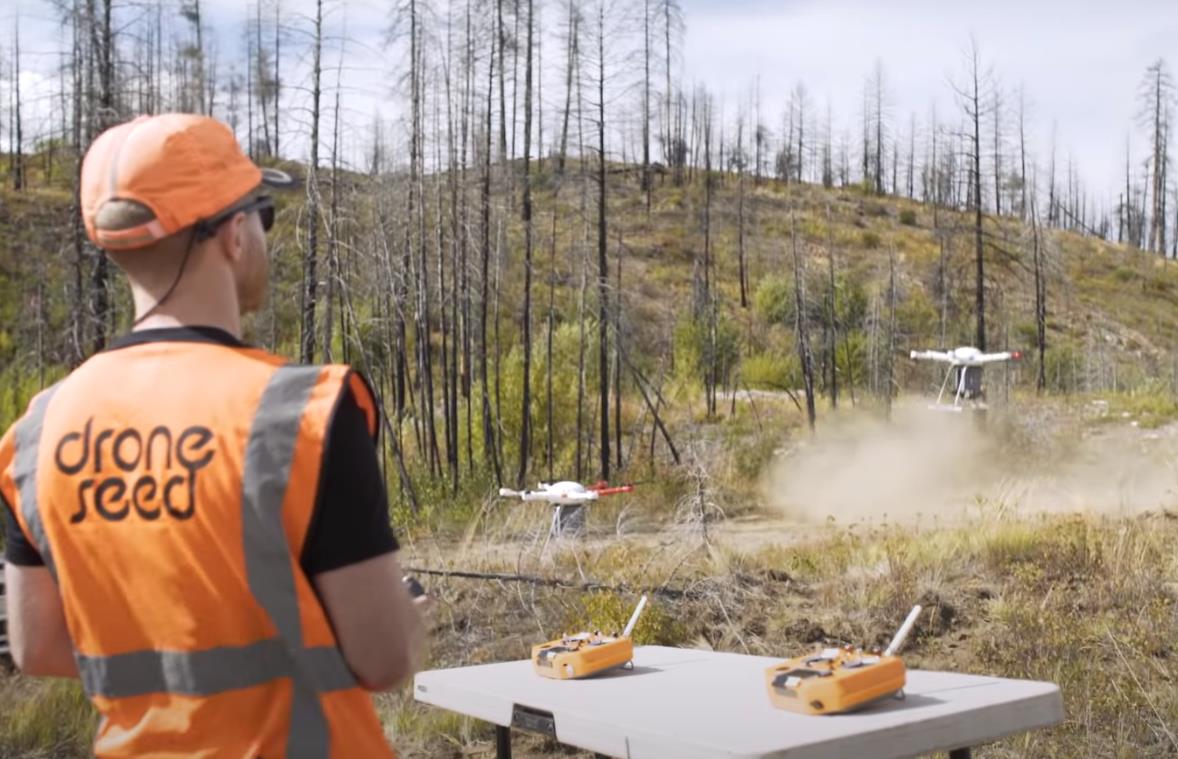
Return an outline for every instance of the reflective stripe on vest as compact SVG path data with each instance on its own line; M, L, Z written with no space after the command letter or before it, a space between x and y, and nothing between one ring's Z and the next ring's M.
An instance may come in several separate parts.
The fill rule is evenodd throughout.
M38 511L37 466L45 412L51 399L59 387L60 382L47 389L34 399L26 416L19 422L15 435L15 452L13 462L13 479L18 491L22 514L35 545L51 575L56 579L57 575L46 533Z
M282 521L282 508L303 411L321 372L320 367L290 365L277 368L264 391L250 432L244 460L242 510L245 565L251 592L270 617L296 666L291 674L293 693L288 742L288 756L327 756L329 748L329 732L326 717L309 672L300 666L304 648L295 579L291 567L291 556Z
M290 549L282 521L283 505L304 410L323 368L287 364L276 369L265 387L251 426L245 453L242 480L242 522L245 564L249 589L276 628L279 635L239 647L219 647L195 651L142 650L107 656L75 655L84 688L90 696L125 698L163 692L197 697L265 684L279 678L290 678L293 692L287 744L287 757L326 757L330 742L328 723L318 694L358 686L337 646L305 647ZM48 567L51 563L49 548L36 498L36 463L45 412L54 388L38 397L17 431L14 473L25 521Z
M292 677L299 670L307 674L318 694L355 687L354 679L337 647L313 647L302 650L297 669L284 642L279 638L270 638L240 647L221 647L191 652L145 650L103 657L76 655L85 692L92 696L123 698L161 692L194 696L211 696L226 691L255 686L280 677Z

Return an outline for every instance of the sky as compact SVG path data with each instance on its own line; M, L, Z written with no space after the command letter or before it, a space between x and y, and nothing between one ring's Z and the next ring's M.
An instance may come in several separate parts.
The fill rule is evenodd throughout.
M882 62L891 97L893 123L907 132L911 112L924 124L934 101L941 117L958 114L950 81L962 79L971 35L976 39L984 63L991 66L1013 110L1020 85L1026 93L1028 131L1044 161L1050 150L1052 128L1055 123L1061 161L1070 150L1090 186L1113 190L1123 184L1126 137L1131 134L1136 153L1145 147L1145 133L1135 128L1136 94L1147 66L1159 57L1174 57L1178 36L1178 1L1166 0L852 0L682 0L688 27L684 58L687 74L738 101L758 75L764 102L784 103L798 80L804 82L816 104L831 102L835 120L853 128L859 119L861 90L877 59Z
M832 109L836 131L847 130L854 145L864 82L879 60L884 70L893 133L906 138L912 113L918 118L918 141L934 105L942 121L959 116L950 81L962 79L971 34L1001 87L1013 122L1019 87L1025 91L1029 143L1044 164L1055 128L1060 162L1072 155L1087 185L1108 200L1123 183L1126 138L1131 140L1135 160L1145 156L1146 133L1135 125L1137 90L1149 63L1172 52L1178 37L1178 0L855 0L681 0L687 30L680 61L683 82L707 84L731 120L758 81L764 122L776 132L791 89L803 82L817 114ZM385 46L394 0L335 0L327 24L334 38L346 38L342 79L347 145L360 152L375 112L396 119L404 99L394 80L401 55ZM47 0L1 0L0 29L11 29L19 12L22 31L22 85L30 134L50 123L49 93L56 89L55 63L60 31ZM218 48L238 53L247 3L242 0L203 0L204 13ZM546 0L543 5L545 90L549 119L561 85L557 17L564 0ZM306 69L306 33L292 30L285 45L296 57L287 64L294 85ZM281 0L291 28L306 29L313 0ZM292 129L304 121L297 107L306 94L292 87ZM339 57L330 50L325 57L333 66ZM0 50L10 45L0 31ZM7 82L0 84L7 99Z

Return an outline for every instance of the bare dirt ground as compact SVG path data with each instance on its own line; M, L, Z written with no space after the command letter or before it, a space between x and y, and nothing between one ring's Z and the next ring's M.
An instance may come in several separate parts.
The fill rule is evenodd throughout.
M596 524L592 515L584 532L578 536L548 537L548 515L537 511L535 525L529 529L494 539L478 536L461 540L445 539L416 540L405 546L405 563L412 566L456 570L464 567L509 566L531 569L552 565L554 557L567 551L596 553L606 548L631 548L673 552L682 546L686 534L701 536L699 529L668 527L621 533L608 529L613 526ZM704 532L711 545L738 553L752 553L768 547L789 545L812 535L812 524L772 513L739 516L708 524Z
M837 528L864 529L882 525L907 525L919 530L958 526L987 516L1030 517L1045 514L1081 514L1121 517L1173 510L1178 503L1178 422L1146 429L1127 419L1103 419L1098 404L1087 419L1073 409L991 414L983 429L967 415L947 417L912 406L898 408L889 423L858 416L829 419L816 437L800 439L776 451L757 484L758 496L752 508L734 516L717 509L702 515L669 503L657 514L619 498L586 507L584 529L577 537L549 537L552 507L488 499L481 514L460 537L431 537L405 545L410 565L449 570L493 566L535 571L552 566L555 556L570 551L592 553L626 547L674 553L688 535L739 555L804 542Z
M463 535L405 540L406 566L540 578L543 582L421 577L440 596L434 651L438 667L524 658L529 645L558 629L592 620L624 618L640 587L682 591L653 603L647 641L777 656L813 645L879 642L915 602L926 608L905 657L912 667L1047 680L1061 685L1069 718L1058 728L993 744L979 754L993 757L1174 756L1178 698L1173 690L1178 572L1172 549L1178 531L1178 424L1144 425L1094 404L1091 409L1037 407L1010 415L992 414L982 432L967 418L939 421L899 408L891 425L860 418L829 419L814 439L802 436L774 453L744 510L690 509L691 487L680 504L615 499L590 508L582 536L549 540L550 507L489 502ZM491 756L492 746L487 727L404 701L389 702L399 742L410 756ZM516 756L584 756L542 740L521 737Z

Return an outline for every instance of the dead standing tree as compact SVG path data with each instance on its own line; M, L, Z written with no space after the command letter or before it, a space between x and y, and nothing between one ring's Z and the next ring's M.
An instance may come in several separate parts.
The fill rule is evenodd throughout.
M598 328L600 419L600 478L608 481L611 465L609 423L609 351L608 347L609 311L607 242L608 238L607 209L606 128L605 108L606 104L606 74L605 41L607 33L605 0L598 0L596 37L597 47L597 106L598 198Z
M567 0L567 27L565 39L566 50L565 73L565 102L561 124L561 131L558 154L558 174L564 175L567 153L570 116L574 83L574 74L578 69L580 28L581 16L577 0Z
M653 11L661 25L663 48L664 85L663 100L662 129L663 155L665 164L673 170L675 185L681 184L683 179L683 170L686 160L686 143L682 133L683 121L676 109L677 94L672 84L672 75L677 45L681 42L684 28L682 12L678 0L655 0Z
M870 85L872 113L874 124L873 157L873 183L875 194L885 194L883 154L885 147L885 131L888 119L888 105L887 86L882 61L877 59Z
M21 88L20 90L21 70L20 24L19 11L13 25L12 77L10 117L12 124L10 134L10 144L9 153L10 173L15 191L22 191L26 184L23 148Z
M642 127L643 155L641 181L641 187L645 194L646 215L649 219L652 202L652 187L650 149L651 137L650 133L651 111L651 58L652 44L651 16L652 12L651 0L642 0L643 58Z
M323 0L316 0L312 49L311 113L310 158L306 188L307 196L307 233L303 261L303 283L301 305L302 323L300 357L301 363L313 363L315 359L316 325L316 310L318 294L318 247L320 191L319 184L319 153L322 45L323 33Z
M340 110L343 58L342 47L337 62L333 115L330 183L331 181L328 223L328 275L326 279L326 288L323 327L323 361L330 363L334 360L333 341L335 328L334 309L338 293L346 288L340 260L340 154ZM349 352L347 312L343 309L343 300L340 298L340 307L342 342L345 363Z
M1020 199L1019 214L1021 220L1026 221L1029 210L1028 205L1027 166L1026 132L1026 101L1024 88L1020 83L1018 103L1018 117L1020 170L1019 181Z
M487 80L485 115L483 127L482 166L480 206L480 251L481 267L479 307L479 379L480 383L484 454L488 464L494 472L497 484L502 485L503 479L489 390L490 380L488 364L488 337L487 332L490 272L489 267L491 243L491 193L494 80L496 53L501 50L496 43L496 35L492 34L487 69Z
M1046 278L1040 228L1040 222L1036 206L1032 199L1031 215L1035 296L1035 305L1036 340L1038 355L1038 367L1036 383L1037 392L1042 393L1046 388L1046 318L1047 314L1046 289Z
M744 131L744 122L742 117L738 122L738 127L736 163L738 172L738 195L737 218L738 253L738 268L740 303L742 309L748 309L748 279L746 267L746 243L745 226L747 158L745 151L743 139Z
M533 0L526 0L527 17L524 110L522 219L524 226L525 248L524 275L524 304L521 322L522 331L523 363L520 442L519 447L519 468L517 480L519 487L525 487L531 437L531 358L532 352L531 329L531 296L533 241L533 206L530 157L531 147L533 79L533 33L534 27Z
M75 107L84 114L85 127L79 136L78 155L83 155L92 140L120 119L121 113L117 91L116 60L116 29L113 18L113 0L86 0L79 22L87 43L82 49L86 59L80 63L79 75L84 76L84 106ZM91 351L97 353L105 348L107 335L112 328L113 311L110 306L109 269L108 260L104 252L86 243L78 242L78 246L88 251L93 258L90 287L90 301ZM75 179L80 187L81 162L79 159Z
M999 83L995 80L991 101L991 112L993 131L993 164L994 196L995 200L994 209L995 216L1002 216L1002 192L1003 170L1002 156L1005 136L1004 130L1003 107L1003 97Z
M1175 86L1164 61L1160 58L1148 67L1141 85L1139 97L1140 109L1138 116L1139 122L1148 130L1150 147L1149 170L1150 219L1147 244L1148 249L1165 256L1166 250L1166 218L1169 122L1175 93Z
M816 415L814 392L813 359L810 348L804 278L798 244L796 219L791 213L791 233L792 259L794 278L795 306L795 326L798 350L806 399L807 422L812 433L815 429Z
M967 136L967 157L970 162L970 206L974 213L975 262L976 266L975 297L976 323L976 348L986 351L985 302L985 274L981 158L982 154L981 125L983 117L992 111L991 75L988 70L983 70L977 42L971 38L966 64L966 83L964 87L953 83L953 88L971 128Z
M895 258L895 247L890 245L889 250L888 318L887 345L885 360L886 379L883 391L885 402L886 419L891 420L893 394L895 387L894 366L897 324L896 306L897 302L897 292Z
M839 342L838 337L838 303L837 296L835 251L833 237L833 225L829 204L826 209L827 252L828 266L828 319L829 341L827 348L830 359L830 394L832 411L838 409L838 370L837 351ZM847 356L848 366L852 362Z
M711 214L714 189L714 179L712 163L713 114L711 98L707 93L702 91L697 95L700 101L698 108L701 123L697 128L702 131L704 163L704 183L702 288L698 297L696 311L698 317L705 319L707 334L705 345L705 387L707 412L709 419L716 415L718 378L717 365L715 284L712 275L711 224Z

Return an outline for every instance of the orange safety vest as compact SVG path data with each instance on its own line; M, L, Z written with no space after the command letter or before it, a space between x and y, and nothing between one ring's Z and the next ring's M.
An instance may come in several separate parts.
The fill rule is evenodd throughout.
M25 416L0 440L0 488L30 542L36 546L58 585L83 687L102 717L94 750L99 757L159 756L210 757L393 757L369 694L359 686L345 662L326 613L298 562L315 503L326 429L347 382L375 433L376 405L367 384L344 366L291 366L264 351L201 343L157 342L97 354L60 383L35 396Z

